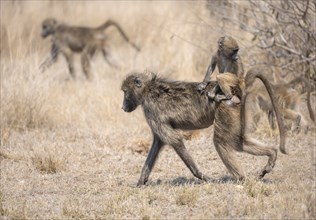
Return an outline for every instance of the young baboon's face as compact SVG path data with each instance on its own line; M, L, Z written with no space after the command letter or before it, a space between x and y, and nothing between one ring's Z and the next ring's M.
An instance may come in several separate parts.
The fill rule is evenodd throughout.
M228 58L234 61L238 59L238 55L239 47L236 40L234 38L227 36L223 37L221 37L218 42L218 48L221 54L222 54Z
M54 33L57 26L57 22L56 20L52 18L47 18L49 19L45 19L42 24L42 31L41 35L44 39L45 38L51 34L53 34Z
M126 112L130 112L134 111L137 107L137 106L142 104L143 99L144 83L144 78L141 77L141 75L129 75L123 82L121 89L124 93L124 97L122 109Z

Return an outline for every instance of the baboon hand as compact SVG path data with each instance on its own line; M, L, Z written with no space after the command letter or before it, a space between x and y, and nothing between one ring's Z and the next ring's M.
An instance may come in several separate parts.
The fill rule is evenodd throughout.
M199 83L197 87L198 92L201 94L204 92L206 87L208 83L206 82L201 82L203 83Z

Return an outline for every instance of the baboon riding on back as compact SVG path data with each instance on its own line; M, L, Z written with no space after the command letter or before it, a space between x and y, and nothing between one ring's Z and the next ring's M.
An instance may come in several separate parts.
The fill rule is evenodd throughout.
M68 64L68 68L71 75L75 78L74 71L74 66L73 62L74 56L73 52L81 53L81 63L83 71L88 79L92 78L91 77L90 68L90 60L97 51L101 51L106 61L110 66L115 67L115 65L110 62L107 56L106 45L106 36L104 32L108 28L112 26L116 27L119 32L126 42L128 42L132 47L138 51L140 51L139 47L129 40L129 39L123 30L118 23L110 19L100 26L95 28L87 27L80 27L67 25L59 22L53 18L47 18L42 23L42 37L45 38L51 35L52 37L52 45L50 55L41 65L40 67L43 71L57 61L58 56L60 53L65 57Z
M214 143L219 154L222 160L230 172L238 180L244 179L245 176L235 157L235 151L244 151L253 155L268 156L269 159L267 164L260 173L259 177L262 178L265 174L270 172L274 166L277 158L277 148L266 146L250 138L245 138L242 128L245 120L242 116L241 109L243 109L242 103L232 105L224 100L217 102L213 99L209 97L209 92L216 90L216 96L221 94L221 85L227 84L230 87L237 87L233 92L238 91L235 95L242 99L243 88L241 85L242 80L233 80L236 75L231 74L232 76L223 79L220 86L217 82L209 82L203 91L198 91L196 88L200 83L172 81L159 77L155 74L135 73L127 76L123 82L121 88L124 93L123 105L122 109L127 112L133 112L139 105L142 106L145 117L153 133L153 142L143 168L137 186L143 185L148 181L149 175L155 163L162 146L169 145L173 147L176 152L196 178L206 181L210 179L200 171L184 145L182 130L189 130L202 129L211 126L215 120ZM284 137L283 126L279 126L281 138L280 150L284 153ZM257 74L249 74L246 78L252 79ZM272 91L268 90L272 98L275 103L275 97ZM246 148L244 144L249 144L253 146ZM226 121L227 117L231 119L231 122ZM279 111L275 114L279 117Z

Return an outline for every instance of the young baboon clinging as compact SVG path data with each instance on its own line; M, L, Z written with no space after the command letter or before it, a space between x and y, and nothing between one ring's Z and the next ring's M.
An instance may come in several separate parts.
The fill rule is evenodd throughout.
M238 76L242 76L244 75L244 71L242 62L238 54L239 48L239 47L236 40L230 36L223 36L218 39L218 47L217 51L212 57L211 62L208 67L206 74L203 81L206 82L210 80L211 75L214 71L217 65L219 73L223 73L227 72L235 74Z
M259 178L263 178L265 174L270 173L275 164L277 157L277 148L270 146L266 146L258 141L246 135L244 129L246 123L245 110L246 112L245 103L247 96L247 85L253 82L255 78L261 79L268 91L275 109L280 131L280 149L282 153L286 153L285 146L285 133L283 123L272 88L268 81L260 74L253 71L249 71L245 79L238 77L234 74L229 73L219 74L217 77L217 84L207 85L205 92L208 93L208 97L214 98L218 102L215 107L214 134L213 140L216 149L225 165L229 171L237 180L241 180L245 178L245 175L242 169L238 163L234 151L245 152L253 155L264 156L268 156L269 158L268 162L264 168L259 174ZM226 98L227 93L229 93L231 97L236 96L242 100L241 104L233 102ZM226 90L224 94L222 90ZM213 95L215 89L215 97Z
M75 77L74 73L73 56L73 52L81 53L81 63L83 71L88 79L91 78L90 69L90 60L96 51L101 51L106 61L110 66L115 67L107 58L107 52L105 48L106 36L104 32L107 28L111 26L115 26L124 39L134 48L138 51L141 50L132 42L131 42L125 33L122 29L115 21L109 20L97 28L83 27L70 26L65 24L59 23L56 19L52 18L47 18L42 23L42 37L45 38L50 35L52 35L52 45L50 55L41 65L40 67L43 71L54 63L57 59L59 53L63 54L67 61L70 74Z
M148 180L149 175L156 161L158 155L163 145L169 145L173 147L176 152L193 174L196 177L202 180L209 180L209 178L199 171L193 159L185 147L183 141L183 135L181 130L190 130L206 128L213 124L214 116L214 108L212 102L210 104L206 95L201 95L196 89L198 83L178 82L171 81L158 77L154 74L135 73L130 75L123 81L121 89L124 93L124 99L122 109L126 112L131 112L141 105L148 123L153 133L153 142L147 158L141 172L140 178L137 185L144 185Z
M153 74L151 75L139 73L128 75L121 85L124 92L123 110L127 112L131 112L141 105L143 109L146 119L153 133L153 143L141 172L140 178L137 185L139 186L146 183L162 146L167 144L173 147L177 153L191 171L195 177L204 180L209 180L209 178L201 173L198 169L183 143L183 136L181 130L190 130L206 128L212 125L215 117L217 117L217 133L216 146L222 148L218 150L223 161L237 179L242 179L244 176L237 163L234 158L233 149L243 151L243 135L240 109L240 103L235 107L228 106L221 108L225 104L220 103L215 105L214 101L209 99L207 92L199 93L196 89L198 83L180 82L175 82L160 78ZM261 178L273 168L276 158L276 148L266 148L255 145L250 149L245 151L257 155L265 155L269 156L269 162L260 175ZM218 82L208 82L206 90L211 91L214 89ZM257 144L247 137L246 143ZM280 140L284 145L284 135ZM235 95L241 97L240 93ZM278 126L281 130L284 127ZM284 146L280 144L283 150ZM230 138L226 138L228 134Z

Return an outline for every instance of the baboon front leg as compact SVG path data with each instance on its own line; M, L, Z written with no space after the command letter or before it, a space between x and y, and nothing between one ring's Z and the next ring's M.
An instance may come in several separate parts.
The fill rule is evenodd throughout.
M75 78L74 67L74 59L73 55L71 51L63 51L63 55L64 55L68 64L68 68L70 73L73 78Z
M43 72L48 68L54 63L57 61L59 50L58 52L58 47L54 44L53 43L51 50L50 55L40 66L40 68L39 66L41 72Z
M150 150L144 165L142 169L141 174L139 180L137 184L138 187L145 184L148 180L150 174L155 163L160 150L163 145L164 145L162 141L155 135L154 134L154 139Z
M86 51L85 50L82 54L81 59L81 63L83 71L87 79L91 79L90 68L90 62L89 58L90 60L89 53Z
M204 181L210 181L210 178L199 171L193 159L185 147L182 141L176 144L172 144L172 146L188 168L189 168L193 175L199 179L203 180Z
M243 151L250 154L257 156L267 156L269 157L267 165L266 165L260 173L259 176L259 178L263 178L267 173L271 172L275 164L277 157L277 149L273 147L269 147L254 139L253 139L246 137L244 142Z
M232 147L228 146L226 146L222 143L217 141L214 141L214 143L216 150L218 153L222 161L228 170L236 179L237 180L241 181L245 179L245 175L242 169L237 160L236 155Z

